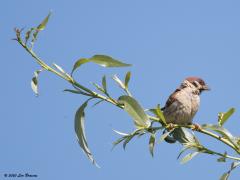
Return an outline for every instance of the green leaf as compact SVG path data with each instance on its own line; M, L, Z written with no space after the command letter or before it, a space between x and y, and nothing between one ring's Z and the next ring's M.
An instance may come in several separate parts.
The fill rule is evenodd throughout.
M220 134L227 139L236 146L238 146L237 142L237 138L232 135L229 131L221 126L217 125L209 124L206 124L202 125L202 128L205 129L210 129Z
M149 111L156 115L159 119L161 123L165 126L167 125L166 120L164 116L162 111L161 110L160 105L158 104L156 109L149 109Z
M51 11L48 15L49 16L46 16L42 22L36 27L38 28L34 28L35 30L33 33L33 38L31 42L32 44L33 45L37 38L39 31L40 31L44 30L46 26L51 15Z
M38 31L44 30L46 26L51 15L51 12L49 12L49 13L39 25L38 24L37 30L40 30Z
M231 108L225 113L219 113L218 120L218 122L220 126L224 126L223 125L235 111L235 108Z
M80 90L79 90L65 89L64 92L70 92L76 94L80 94L88 96L90 96L90 95Z
M124 109L133 119L136 126L140 128L146 128L150 126L150 121L145 113L143 109L135 99L129 96L125 95L120 97L119 97L118 101L119 103L124 105Z
M184 164L193 159L193 157L197 156L196 155L200 153L201 152L193 152L186 155L186 156L182 158L181 163L182 164Z
M30 37L32 32L34 29L35 28L32 28L26 32L25 37L25 43L26 45Z
M228 180L228 179L230 175L230 173L226 172L228 173L224 173L220 178L220 180Z
M152 157L154 156L154 152L155 140L155 134L151 134L149 141L149 150Z
M225 173L221 176L220 180L228 180L229 177L232 171L233 170L238 166L240 165L240 162L236 161L237 162L233 162L231 165L231 167L229 171Z
M34 76L31 81L31 87L33 91L37 96L38 94L38 76L42 70L38 70L34 72Z
M69 78L71 78L69 74L65 72L65 70L61 67L58 65L54 63L53 62L53 66L62 74L66 77Z
M221 157L216 160L219 162L226 162L227 151L226 153L225 151L224 156L225 157Z
M129 136L129 134L118 131L113 129L114 132L122 136Z
M97 89L103 93L105 93L105 91L102 87L95 83L92 83L96 88Z
M124 141L123 143L123 147L125 151L126 146L131 140L132 138L138 135L142 135L144 134L144 130L142 129L138 129L136 130L130 134L123 133L118 131L114 130L113 131L122 136L124 136L118 139L118 140L113 143L113 148L117 145L123 141Z
M125 85L124 84L117 76L118 75L115 75L112 77L115 82L121 87L119 88L125 89Z
M53 66L63 74L67 74L66 73L63 69L63 68L58 65L54 63L53 62Z
M92 163L98 167L99 167L93 157L92 153L91 153L87 143L85 131L84 120L85 115L84 111L87 106L88 102L90 99L87 100L87 101L80 106L75 115L75 133L76 133L79 144L85 154L86 154L88 158Z
M130 71L128 72L127 73L125 77L125 84L124 84L127 89L128 89L128 84L130 80L131 76L131 72Z
M127 64L120 61L112 58L112 57L104 55L94 55L93 57L89 58L82 58L76 61L73 67L71 75L74 71L82 65L88 62L92 62L104 67L121 67L132 66L129 64Z
M128 135L130 136L126 137L124 142L123 143L123 148L125 151L126 147L126 146L131 140L135 135L135 134L131 135Z
M99 104L105 101L105 99L104 101L103 99L98 101L91 107L94 107Z
M107 93L107 89L106 76L104 75L102 79L102 86L105 92L106 93Z

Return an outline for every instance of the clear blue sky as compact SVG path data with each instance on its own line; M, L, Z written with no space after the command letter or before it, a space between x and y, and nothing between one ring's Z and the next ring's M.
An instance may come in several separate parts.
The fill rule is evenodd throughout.
M118 137L111 129L116 129L127 133L134 129L133 123L126 113L108 104L103 104L95 108L87 108L86 130L90 148L101 168L95 168L87 159L76 142L73 124L74 114L77 109L84 101L84 97L63 92L62 90L71 86L51 73L43 73L40 77L40 97L35 97L30 87L30 81L34 71L39 68L30 56L15 42L10 39L14 37L13 27L28 27L36 26L52 9L53 14L46 29L40 35L34 50L48 63L55 62L70 71L75 61L81 57L89 57L95 54L106 54L134 65L133 67L120 69L105 69L93 64L84 65L75 75L77 79L90 88L90 82L99 82L104 73L110 82L110 76L117 73L121 77L130 69L133 76L129 86L132 92L145 108L152 107L159 103L164 104L168 96L186 76L200 76L208 83L212 91L202 94L201 107L194 121L200 124L217 122L217 113L234 106L237 111L226 125L234 134L239 135L240 119L240 85L239 81L240 73L240 1L207 0L197 1L178 0L166 1L160 0L140 1L134 0L130 1L126 0L117 1L107 0L32 1L28 0L17 1L9 0L1 2L0 10L1 84L0 92L1 96L1 115L0 138L1 145L0 164L0 180L4 173L24 173L37 174L39 179L47 180L54 179L113 179L117 180L128 179L216 179L229 168L229 163L216 163L216 157L200 155L185 165L181 165L176 159L181 145L158 144L155 150L155 157L151 158L148 149L148 138L144 137L130 143L125 152L121 146L111 151L113 141ZM223 152L229 149L213 140L200 135L200 140L214 149ZM109 82L113 96L118 97L122 93L114 83ZM238 179L240 175L240 169L233 171L232 179Z

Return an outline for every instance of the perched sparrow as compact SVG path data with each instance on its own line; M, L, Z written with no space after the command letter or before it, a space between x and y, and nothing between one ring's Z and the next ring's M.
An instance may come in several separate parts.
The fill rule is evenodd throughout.
M209 90L209 88L201 78L195 77L188 77L181 83L180 87L175 90L170 96L167 101L165 106L162 110L165 117L167 123L170 123L184 125L192 124L192 121L194 116L198 110L200 103L200 95L203 91L208 90ZM169 136L165 139L165 140L170 143L174 143L176 141L173 137Z

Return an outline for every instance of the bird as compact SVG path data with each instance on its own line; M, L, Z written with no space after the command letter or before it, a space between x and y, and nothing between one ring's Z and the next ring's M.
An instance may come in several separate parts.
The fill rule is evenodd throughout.
M192 124L193 120L193 119L199 108L200 104L200 96L203 91L207 91L210 90L209 86L206 84L204 80L199 77L191 76L193 77L188 77L185 79L183 81L177 89L171 94L166 102L165 106L161 109L165 118L167 124L169 124L188 125ZM169 134L165 139L165 141L169 143L174 143L178 140L174 138L174 133L178 129L176 129L171 132L171 137Z

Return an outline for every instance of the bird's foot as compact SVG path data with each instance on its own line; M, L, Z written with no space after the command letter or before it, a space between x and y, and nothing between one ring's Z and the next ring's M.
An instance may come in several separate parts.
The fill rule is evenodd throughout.
M173 123L168 123L166 127L167 130L170 131L175 128Z
M198 124L192 124L192 130L198 131L201 130L201 126Z

